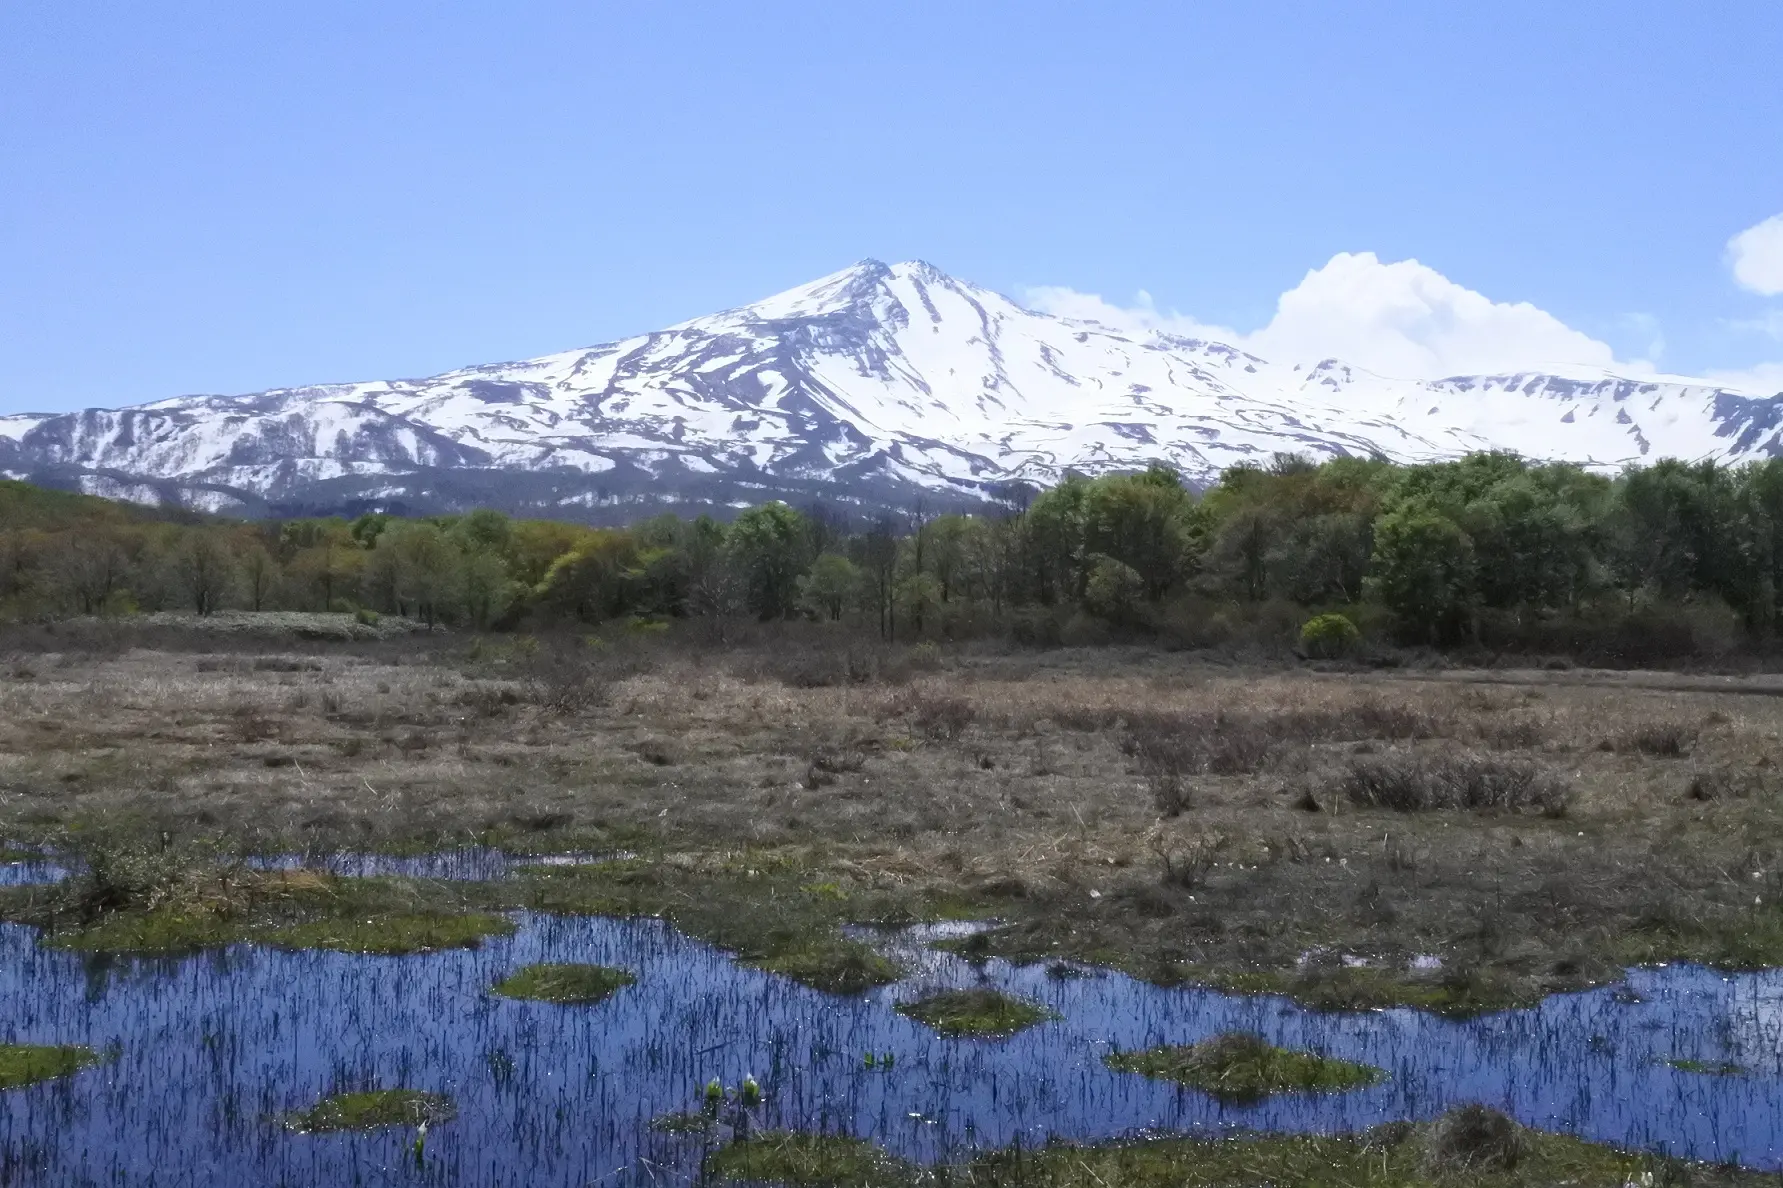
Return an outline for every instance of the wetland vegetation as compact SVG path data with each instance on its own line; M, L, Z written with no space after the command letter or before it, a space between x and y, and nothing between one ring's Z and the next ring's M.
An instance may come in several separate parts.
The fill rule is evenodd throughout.
M129 972L181 980L246 968L288 1009L273 970L325 971L344 1013L427 986L433 1013L494 1034L467 1056L416 1021L404 1035L489 1080L484 1116L529 1067L510 1016L624 1016L640 1035L675 1034L674 1078L635 1129L683 1108L711 1077L761 1072L768 1097L754 1138L711 1154L713 1174L801 1183L975 1177L964 1182L1528 1183L1715 1174L1522 1129L1497 1135L1513 1157L1439 1158L1441 1125L1369 1129L1456 1100L1409 1043L1380 1056L1366 1029L1486 1047L1496 1020L1560 1020L1633 1038L1592 1013L1649 1009L1603 998L1628 968L1697 963L1733 973L1783 966L1783 680L1762 672L1770 638L1757 594L1732 595L1667 552L1639 588L1577 586L1632 560L1576 540L1586 561L1517 602L1476 558L1449 575L1468 589L1406 637L1410 604L1278 598L1316 549L1267 514L1290 494L1363 497L1340 471L1284 467L1234 479L1199 503L1155 477L1073 487L1007 530L1014 560L984 560L1002 528L941 516L908 535L840 534L782 508L708 540L710 571L677 570L700 539L690 526L568 536L493 520L297 528L273 541L288 597L340 561L342 587L395 600L378 613L294 610L143 616L101 591L84 619L0 628L0 835L15 873L0 889L0 920L34 930L17 958L48 985L141 1004ZM1714 1093L1723 1117L1754 1118L1782 1075L1751 1038L1716 1046L1712 1034L1641 1051L1640 1101ZM672 990L649 967L665 926L726 954L714 994L788 1005L800 1027L762 1038L741 1008L681 1002L750 1035L748 1065L704 1021L646 1015ZM1158 569L1159 589L1036 531L1091 532L1068 503L1165 516L1197 570ZM1593 1136L1777 1164L1783 1138L1733 1151L1688 1119L1649 1128L1581 1106L1544 1115ZM296 1069L285 1087L218 1091L224 1115L280 1118L334 1085L414 1084L396 1066ZM112 535L142 545L113 576L127 594L152 562L166 602L204 549L160 522L131 522ZM906 1087L916 1068L972 1103L993 1137L891 1135L882 1119L948 1113ZM1237 1120L1265 1129L1345 1130L1350 1137L1108 1142L1161 1118L1190 1129ZM532 569L504 589L513 632L466 630L500 617L463 599L479 549ZM787 1073L794 1049L861 1100L842 1144L818 1134L831 1098ZM1557 476L1479 462L1419 479L1459 489L1492 474L1584 499ZM47 1026L7 1038L130 1052L131 1033ZM932 954L878 941L887 928L984 922ZM1403 536L1425 522L1380 485L1351 514ZM1241 1042L1181 1025L1174 1001L1202 1002ZM6 570L15 606L62 596L20 581L48 552ZM1578 663L1635 656L1720 671L1609 670ZM189 1020L206 1052L233 1052L222 1021ZM1081 1147L1013 1149L1054 1122ZM508 998L607 1004L599 1012L537 1011ZM1476 546L1510 557L1518 546L1481 519ZM1107 1023L1130 998L1155 1025ZM614 1054L572 1032L594 1070ZM1442 1125L1497 1133L1495 1120L1472 1115ZM456 866L426 857L442 850L485 856ZM1335 607L1355 636L1308 615ZM1734 982L1768 1003L1767 975ZM1581 1069L1600 1054L1554 1042ZM1410 1018L1340 1012L1411 1007ZM642 1150L605 1130L602 1149Z
M383 1089L343 1092L325 1096L308 1109L292 1114L287 1120L288 1128L301 1133L323 1133L372 1130L389 1127L417 1127L423 1124L433 1125L452 1119L456 1110L450 1098L440 1094L407 1089Z
M899 1004L898 1012L947 1036L978 1038L1004 1038L1057 1017L1057 1013L1044 1006L987 988L939 991Z
M1224 1098L1254 1102L1275 1093L1341 1091L1376 1083L1385 1075L1380 1069L1311 1052L1279 1048L1252 1033L1230 1032L1189 1045L1165 1045L1133 1052L1111 1052L1104 1060L1110 1068L1173 1081Z
M99 1054L86 1047L12 1044L0 1044L0 1090L13 1089L68 1076L99 1063L101 1059Z
M491 991L504 997L568 1005L590 1005L602 1002L625 987L635 984L637 978L628 971L596 965L573 963L536 963L522 968L496 984Z
M1073 1188L1226 1188L1233 1185L1294 1185L1298 1188L1554 1188L1557 1184L1585 1188L1645 1188L1650 1185L1689 1185L1695 1188L1754 1188L1774 1181L1770 1176L1642 1155L1526 1130L1493 1110L1461 1108L1426 1124L1391 1123L1354 1136L1321 1137L1246 1135L1214 1139L1156 1139L1087 1146L1061 1144L990 1153L965 1162L926 1169L898 1159L872 1144L843 1136L776 1132L716 1151L707 1161L707 1169L723 1181L784 1184L800 1188Z

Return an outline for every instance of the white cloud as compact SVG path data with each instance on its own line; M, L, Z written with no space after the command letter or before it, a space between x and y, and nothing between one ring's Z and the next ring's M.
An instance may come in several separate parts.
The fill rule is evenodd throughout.
M1310 363L1333 357L1385 376L1434 379L1454 375L1581 367L1644 374L1654 370L1647 360L1618 361L1610 346L1572 328L1532 304L1495 302L1413 259L1385 264L1372 252L1338 254L1280 297L1272 320L1251 334L1205 324L1187 315L1157 310L1148 294L1141 293L1133 307L1120 307L1098 296L1055 287L1028 291L1027 299L1035 308L1060 315L1087 318L1130 330L1158 330L1226 341L1270 360ZM1650 345L1659 344L1656 325L1647 327Z
M1703 378L1711 383L1759 396L1783 394L1783 362L1761 363L1747 369L1710 371Z
M1743 287L1764 296L1783 295L1783 213L1765 220L1735 235L1727 244L1728 258L1735 280Z
M1186 315L1158 310L1151 295L1143 290L1137 293L1131 306L1117 305L1096 294L1085 293L1061 286L1041 286L1023 290L1024 301L1031 308L1062 317L1093 321L1105 326L1132 333L1156 331L1188 337L1208 338L1230 343L1239 341L1245 336L1233 329L1206 324Z

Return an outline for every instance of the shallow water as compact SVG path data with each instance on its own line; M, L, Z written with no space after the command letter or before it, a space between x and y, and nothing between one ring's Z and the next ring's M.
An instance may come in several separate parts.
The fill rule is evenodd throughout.
M514 854L495 848L474 845L414 855L394 855L346 851L306 855L284 855L249 859L248 864L263 869L319 869L341 877L367 877L388 876L459 881L493 881L505 878L524 868L588 865L630 856L622 853L604 854L577 853L532 855Z
M42 859L32 858L18 860L0 861L0 886L16 886L57 882L68 876L68 871L63 865L46 856Z
M291 854L251 857L245 860L248 867L266 870L312 869L343 877L393 876L460 881L493 881L506 878L527 867L582 866L629 857L626 853L576 853L521 855L486 846L467 846L409 856L347 851L303 855ZM0 862L0 886L58 882L79 867L78 859L63 857L44 851L42 857Z
M1065 1017L1003 1042L944 1040L889 1008L935 984L973 985L981 975L961 959L933 956L915 979L854 999L836 999L738 965L660 923L520 915L517 934L468 951L389 959L241 946L179 961L103 961L38 948L29 929L0 926L0 1040L118 1046L116 1061L72 1079L10 1092L0 1099L0 1182L16 1182L180 1185L413 1183L563 1185L670 1182L697 1168L700 1141L651 1131L651 1118L695 1107L703 1083L755 1073L767 1092L764 1126L846 1130L920 1160L1053 1135L1090 1141L1148 1128L1188 1130L1226 1127L1334 1131L1435 1114L1458 1101L1485 1100L1536 1126L1673 1154L1783 1166L1783 973L1728 977L1688 966L1633 972L1626 986L1552 999L1538 1008L1454 1023L1408 1011L1319 1016L1279 1000L1154 987L1109 974L1065 979L992 961L982 976L992 984L1047 1002ZM1192 1041L1235 1027L1384 1067L1390 1080L1361 1092L1236 1106L1102 1066L1108 1048ZM447 1091L459 1102L459 1118L432 1130L419 1168L409 1153L412 1131L306 1137L285 1131L277 1119L331 1091L375 1086ZM491 998L485 988L519 965L537 960L594 962L633 968L640 981L597 1007L564 1007ZM1743 1078L1681 1073L1664 1060L1738 1061L1754 1070ZM896 1054L893 1069L863 1067L867 1052Z

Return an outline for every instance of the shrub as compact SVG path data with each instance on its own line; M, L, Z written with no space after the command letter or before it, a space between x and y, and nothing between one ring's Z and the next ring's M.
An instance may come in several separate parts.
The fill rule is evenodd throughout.
M923 672L938 672L942 666L939 648L933 642L923 641L911 648L906 655L905 663L912 671Z
M1228 839L1222 834L1212 834L1190 840L1183 849L1173 849L1160 838L1155 848L1161 863L1160 884L1192 891L1203 885L1208 874L1216 864L1217 856L1227 847Z
M930 739L940 741L956 741L976 718L976 707L971 701L960 697L930 695L917 701L912 723Z
M1426 1137L1425 1158L1430 1169L1439 1173L1513 1170L1525 1153L1527 1145L1520 1126L1502 1113L1482 1105L1470 1104L1449 1111L1432 1123Z
M1083 601L1085 609L1108 622L1123 625L1136 623L1140 617L1140 608L1145 596L1145 583L1141 575L1130 566L1112 557L1099 556L1094 559L1086 585Z
M370 608L361 607L354 611L354 620L361 625L376 627L379 623L380 619L378 612Z
M1364 739L1412 739L1432 737L1442 732L1443 723L1426 712L1370 699L1334 709L1296 710L1273 714L1244 714L1181 712L1128 714L1128 731L1122 747L1149 773L1236 775L1252 773L1264 767L1281 744L1293 742L1309 743ZM1109 714L1093 710L1077 714L1055 713L1054 720L1068 727L1091 730L1107 728Z
M1192 740L1159 729L1134 731L1128 735L1127 749L1137 760L1157 811L1164 817L1176 817L1193 804L1187 778L1199 766L1199 758Z
M1352 761L1340 784L1341 791L1355 803L1407 812L1450 809L1513 811L1535 811L1551 816L1563 815L1571 791L1561 779L1533 763L1462 753L1434 756L1401 755Z
M1329 613L1319 615L1307 620L1300 630L1300 644L1303 652L1309 657L1317 659L1337 659L1353 654L1361 643L1361 632L1351 620L1341 614Z
M1010 613L1009 628L1012 639L1019 644L1038 647L1056 647L1061 644L1063 636L1062 627L1057 612L1048 608L1020 608Z
M1186 775L1206 773L1220 775L1244 774L1260 769L1280 739L1273 720L1249 715L1229 715L1222 712L1213 714L1199 713L1136 714L1131 717L1123 750L1139 759L1143 768Z
M1661 758L1683 758L1689 755L1697 740L1699 732L1697 727L1689 723L1676 721L1652 721L1636 725L1605 742L1603 749L1621 753L1638 753Z
M644 665L634 658L613 654L604 649L569 643L540 648L525 657L522 684L527 699L548 712L571 716L604 705L619 682L643 670Z

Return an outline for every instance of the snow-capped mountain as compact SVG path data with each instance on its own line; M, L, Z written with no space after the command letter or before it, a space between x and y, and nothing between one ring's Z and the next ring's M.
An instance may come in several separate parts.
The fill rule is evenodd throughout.
M874 506L1000 501L1073 469L1092 473L1164 461L1201 483L1231 464L1293 450L1316 457L1376 453L1411 462L1493 447L1603 467L1662 456L1747 458L1778 453L1783 432L1783 394L1760 397L1702 383L1577 373L1462 376L1432 382L1386 378L1332 360L1310 365L1260 359L1230 345L1047 315L918 263L867 262L756 303L628 339L525 361L471 367L426 379L307 386L234 397L188 396L130 408L0 417L0 473L101 494L220 510L293 512L391 506L434 511L479 505L600 520L622 520L666 507L723 507L774 498Z

